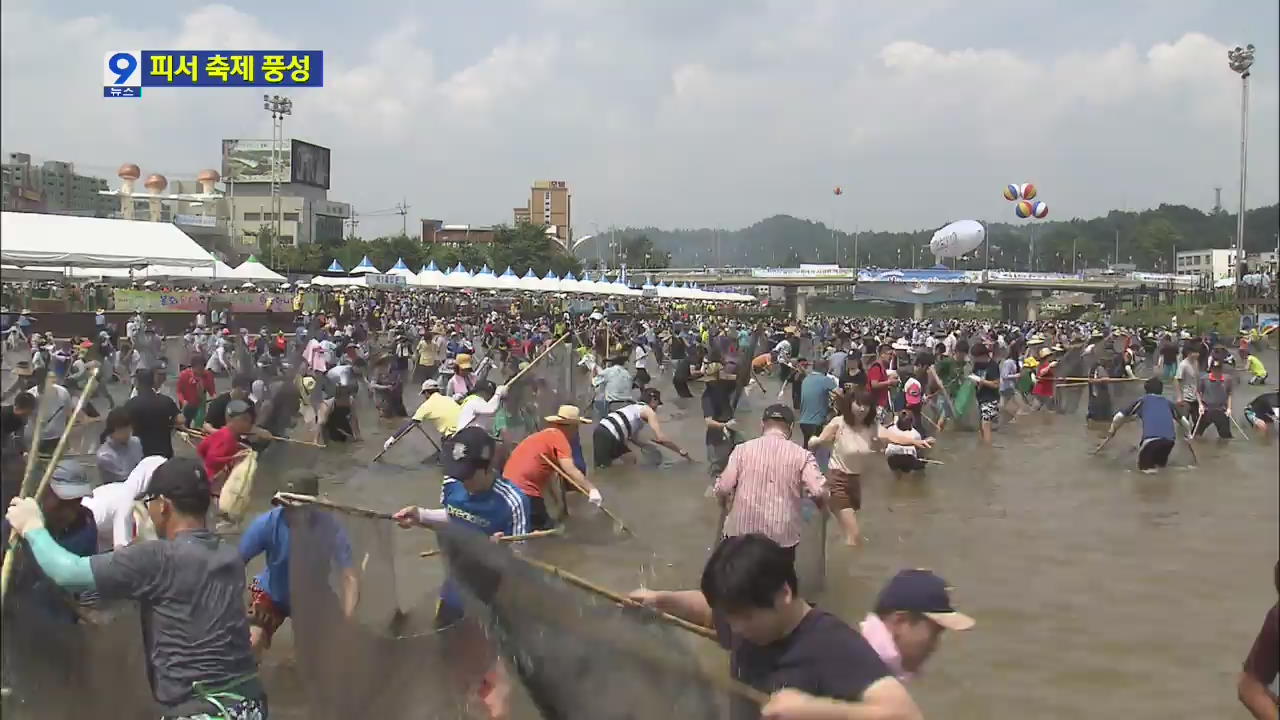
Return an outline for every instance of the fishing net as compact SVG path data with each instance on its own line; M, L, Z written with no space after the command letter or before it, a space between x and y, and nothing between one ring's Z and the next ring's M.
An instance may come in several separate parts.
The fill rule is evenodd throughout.
M952 417L948 422L947 427L973 432L978 430L980 426L980 411L976 396L976 385L973 381L965 379L960 385L954 396L950 400L950 405Z
M795 563L800 594L806 597L815 598L826 588L826 558L828 513L821 509L813 501L805 500L802 506L802 515L804 519L800 542L797 548Z
M1088 395L1087 385L1079 384L1079 381L1068 381L1068 385L1055 388L1055 411L1061 415L1075 415L1080 412L1081 405L1086 402ZM1085 359L1082 348L1071 347L1063 356L1053 371L1056 378L1086 378L1088 368Z
M57 587L39 571L25 543L16 548L14 572L3 606L3 631L0 635L0 683L4 689L0 707L4 718L43 720L83 718L88 697L94 706L109 708L111 717L147 717L156 714L147 681L137 605L123 602L109 608L93 608Z
M510 719L718 718L727 698L703 670L690 643L706 643L656 619L649 611L620 607L517 558L509 546L493 543L482 535L452 524L437 533L398 530L391 522L310 506L286 509L291 531L292 622L300 675L307 680L308 717L335 720L354 717L405 718L483 718L484 691L503 670L510 679ZM453 577L467 617L441 630L434 629L435 607L447 571ZM417 552L439 543L444 555L422 559ZM344 610L354 586L360 598L350 613ZM535 553L538 545L530 543L519 553Z

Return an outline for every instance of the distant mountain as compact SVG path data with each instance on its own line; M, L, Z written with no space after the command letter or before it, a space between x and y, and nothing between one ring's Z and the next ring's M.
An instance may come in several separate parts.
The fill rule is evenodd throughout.
M1092 219L1028 221L1017 223L993 223L987 228L991 267L1029 269L1033 235L1036 270L1071 270L1073 246L1077 268L1095 267L1114 260L1119 232L1119 262L1132 262L1148 270L1171 270L1175 250L1231 247L1236 229L1235 214L1209 213L1181 205L1162 205L1157 208L1138 212L1113 211L1106 216ZM910 232L886 232L834 233L826 224L779 214L738 230L631 228L617 230L616 239L621 242L644 234L658 252L670 252L672 267L728 266L795 266L801 263L835 263L838 246L840 265L911 266L913 246L915 266L926 267L937 263L926 247L936 227ZM1275 250L1280 222L1280 204L1246 212L1246 252ZM974 257L959 261L958 268L980 269L986 264L985 247ZM590 265L593 253L588 246L578 253ZM613 239L609 233L602 233L602 239Z

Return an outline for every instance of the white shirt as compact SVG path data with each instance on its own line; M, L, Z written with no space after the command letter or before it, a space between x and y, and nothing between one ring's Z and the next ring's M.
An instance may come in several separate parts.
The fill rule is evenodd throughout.
M643 346L637 346L635 348L633 357L634 361L634 365L637 370L642 369L647 369L648 365L648 350Z
M473 426L482 428L487 432L492 433L495 416L505 392L505 388L495 392L491 400L485 401L477 396L472 396L463 403L458 417L457 426L459 430Z
M95 488L92 494L82 499L82 505L90 509L93 513L98 530L98 551L102 552L126 546L131 543L137 533L134 512L136 499L145 489L154 471L168 459L162 456L149 456L142 459L123 482L105 484ZM143 511L140 517L148 517Z

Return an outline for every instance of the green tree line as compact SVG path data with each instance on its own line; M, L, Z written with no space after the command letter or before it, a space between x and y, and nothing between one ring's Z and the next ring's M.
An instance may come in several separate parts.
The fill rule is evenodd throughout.
M356 266L366 254L379 270L386 271L400 258L414 272L434 261L439 269L446 270L460 263L472 273L486 264L498 275L510 266L515 274L522 275L531 269L541 277L549 270L562 277L569 271L581 275L582 266L555 242L547 237L539 225L521 224L516 226L498 226L492 243L475 243L457 246L421 242L420 238L401 235L372 239L348 238L332 243L314 243L296 246L274 245L271 241L269 228L259 233L258 259L280 273L321 273L336 259L347 271Z
M602 265L616 266L622 253L631 267L644 267L637 259L647 254L661 262L650 262L649 267L783 266L792 268L800 263L838 263L844 266L929 267L938 263L926 247L937 227L908 232L865 231L855 234L832 229L826 224L779 214L738 230L627 228L601 234L587 241L576 253L594 267L598 253ZM1163 204L1156 208L1142 211L1112 211L1105 216L1089 219L1020 221L1016 223L996 222L988 224L988 243L974 255L955 262L959 269L981 269L986 266L1017 270L1070 271L1074 268L1100 267L1117 260L1121 263L1132 263L1145 270L1173 271L1176 251L1230 247L1235 243L1236 215L1224 212L1207 213L1187 206ZM1275 250L1280 226L1280 204L1248 210L1245 217L1246 252Z

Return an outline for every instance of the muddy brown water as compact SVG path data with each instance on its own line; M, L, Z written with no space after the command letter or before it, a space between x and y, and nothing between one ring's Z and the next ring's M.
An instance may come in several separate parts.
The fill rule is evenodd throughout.
M1200 441L1198 468L1172 467L1152 476L1136 472L1137 425L1131 423L1099 456L1089 456L1103 431L1086 426L1082 410L1078 416L1031 415L999 428L995 448L980 448L975 433L944 433L932 458L945 462L918 477L896 481L876 458L863 480L862 547L846 548L829 522L825 591L814 600L854 625L869 610L881 585L900 568L931 567L954 585L953 601L979 623L970 633L948 633L923 674L908 686L928 718L1109 718L1232 717L1240 714L1234 686L1241 662L1276 594L1271 573L1277 558L1280 462L1275 441ZM716 519L705 462L687 463L668 453L661 468L626 466L591 473L610 507L634 529L635 540L609 540L583 535L555 541L540 550L543 557L610 588L695 588ZM440 471L420 461L431 449L424 438L412 433L372 469L368 462L398 421L377 421L363 395L364 442L318 450L291 447L259 471L257 509L264 509L280 468L307 465L323 472L323 490L337 500L388 511L409 504L438 504ZM307 681L298 675L290 627L286 623L262 667L275 718L306 718ZM441 579L439 567L414 556L434 544L424 531L396 531L396 603L419 606ZM705 455L698 400L678 400L666 377L658 381L669 401L660 411L667 433L701 461ZM739 410L740 423L751 433L768 398L756 393ZM707 641L687 640L709 667L728 668L724 654ZM1240 408L1263 388L1239 386L1235 401ZM582 436L590 457L589 427Z

